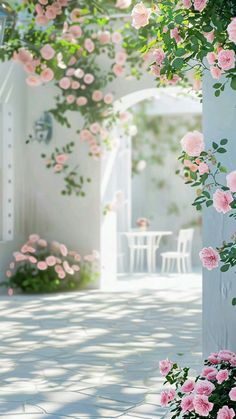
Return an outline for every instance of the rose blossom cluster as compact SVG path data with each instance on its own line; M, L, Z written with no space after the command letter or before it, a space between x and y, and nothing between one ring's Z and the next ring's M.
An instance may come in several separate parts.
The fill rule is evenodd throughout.
M210 66L210 68L211 74L214 79L220 79L220 78L224 71L230 70L235 68L235 59L236 59L234 50L230 49L224 49L218 45L217 48L217 52L209 52L207 55L207 60Z
M69 158L69 155L67 154L59 154L55 156L54 171L58 173L62 171L64 168L65 164ZM51 163L51 161L48 161L47 164Z
M47 26L51 21L55 20L57 16L61 15L63 11L63 8L67 6L68 4L68 0L59 0L53 1L43 0L39 0L37 4L35 6L36 17L35 18L36 23L41 26Z
M228 350L221 350L220 352L211 354L205 362L205 366L199 376L195 378L183 377L182 370L175 364L167 359L159 362L161 375L165 377L167 382L176 385L176 389L172 388L161 392L160 402L163 407L170 405L172 414L175 415L189 417L213 417L219 419L233 419L236 415L236 395L235 378L236 354ZM222 393L225 396L222 398Z
M210 175L213 169L215 170L215 162L213 154L210 151L204 154L205 146L203 135L196 131L187 133L182 139L181 142L182 149L185 154L183 160L185 171L187 171L185 179L192 182L191 174L199 174L199 178L195 178L195 180L201 180L201 176ZM226 179L226 186L216 183L217 186L215 191L212 196L212 202L213 206L217 212L225 214L232 210L232 205L235 201L236 185L236 170L227 174ZM204 247L199 254L203 267L209 270L216 269L219 265L220 259L219 252L211 247ZM207 192L209 194L212 189L212 186L207 186L205 178L204 183L204 188ZM212 168L209 164L208 159L211 163L213 158Z

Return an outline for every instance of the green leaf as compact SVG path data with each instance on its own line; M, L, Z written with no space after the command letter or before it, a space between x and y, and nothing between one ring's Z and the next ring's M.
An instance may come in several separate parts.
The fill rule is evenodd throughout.
M217 149L217 152L220 153L226 153L227 150L224 148L221 147Z
M175 51L175 55L178 57L183 57L181 56L185 55L186 51L184 48L180 48Z
M235 306L236 306L236 298L233 298L232 301L232 305Z
M232 89L235 90L236 90L236 76L233 76L231 81L231 85L230 83Z
M215 83L213 86L213 88L217 89L221 88L221 83Z
M222 266L220 270L222 271L220 272L225 272L229 270L230 266L230 264L226 264Z
M213 201L212 200L208 200L206 203L207 208L208 207L212 205L213 203Z
M228 139L223 139L220 141L220 145L226 145L228 143Z
M212 144L214 150L216 150L218 148L218 144L214 142Z
M173 64L172 64L175 69L178 70L182 69L182 66L183 68L185 62L184 61L182 58L176 58L173 62Z

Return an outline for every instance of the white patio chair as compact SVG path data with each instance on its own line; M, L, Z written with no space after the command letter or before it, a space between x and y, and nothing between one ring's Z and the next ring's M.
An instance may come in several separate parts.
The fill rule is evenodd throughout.
M140 269L141 272L144 268L144 266L145 254L147 257L147 261L148 265L150 264L148 250L149 252L149 245L146 239L146 237L140 236L136 234L133 232L125 233L125 234L128 240L128 245L130 253L130 273L134 272L134 269Z
M178 273L182 273L191 272L191 258L192 244L194 229L181 229L179 232L178 238L177 251L173 251L161 253L162 261L162 273L166 272L167 273L174 269L176 263Z

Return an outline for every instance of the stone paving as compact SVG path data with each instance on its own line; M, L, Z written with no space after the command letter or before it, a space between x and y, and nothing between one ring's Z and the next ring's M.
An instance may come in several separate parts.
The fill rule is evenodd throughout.
M64 295L0 297L1 318L0 323L1 340L0 345L0 374L1 378L0 393L0 418L13 419L87 419L91 418L104 419L120 418L125 419L151 419L164 417L165 411L159 406L159 397L162 381L158 369L159 360L168 357L181 363L188 363L194 368L200 364L201 358L201 282L199 274L186 277L154 278L130 282L127 289L121 286L112 292L89 291L81 293L69 293Z

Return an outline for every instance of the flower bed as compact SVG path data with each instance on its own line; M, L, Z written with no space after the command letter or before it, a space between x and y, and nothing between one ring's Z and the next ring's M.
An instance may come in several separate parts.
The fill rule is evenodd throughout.
M205 362L205 365L200 375L194 378L189 376L190 370L188 367L182 368L168 359L160 361L160 372L166 379L165 384L169 383L172 387L161 392L161 406L170 408L172 419L179 417L190 418L199 418L204 417L222 419L231 419L235 417L236 413L236 354L228 350L222 350L218 353L212 353Z
M96 261L98 258L96 252L83 258L75 251L70 250L63 244L54 241L50 243L39 237L36 233L29 236L28 240L21 248L21 250L13 254L14 260L10 263L9 268L6 272L6 281L2 284L8 286L8 292L11 296L15 288L27 293L41 293L46 292L69 291L84 287L90 282L98 278L97 265Z

